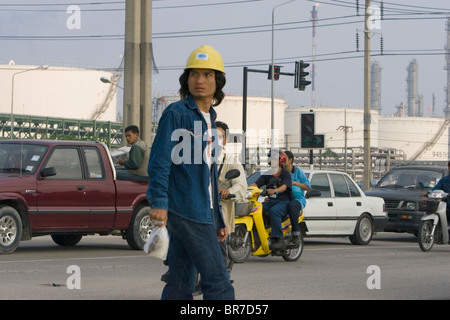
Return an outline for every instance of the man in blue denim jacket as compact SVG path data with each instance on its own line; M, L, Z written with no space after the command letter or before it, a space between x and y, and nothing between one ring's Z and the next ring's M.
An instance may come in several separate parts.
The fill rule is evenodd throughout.
M449 170L449 175L446 176L440 179L436 185L431 189L432 191L437 190L441 190L447 193L450 193L450 160L447 165ZM447 207L446 212L448 221L450 221L450 205L448 199L444 199L447 203Z
M150 219L164 221L171 236L168 255L169 275L161 299L192 299L194 290L197 270L201 276L201 287L205 299L234 299L234 289L231 284L221 253L219 242L225 240L227 233L219 203L217 167L216 158L219 154L219 149L215 122L216 112L212 107L219 105L224 97L222 89L226 83L223 61L219 53L210 46L202 46L192 52L188 59L184 72L180 77L180 95L182 100L168 106L162 114L152 148L148 167L149 181L147 196L151 208Z

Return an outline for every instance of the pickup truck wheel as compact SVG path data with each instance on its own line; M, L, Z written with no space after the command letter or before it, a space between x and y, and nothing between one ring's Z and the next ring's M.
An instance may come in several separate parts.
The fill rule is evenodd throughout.
M153 230L154 226L150 219L150 207L143 205L136 208L130 223L129 227L126 231L126 239L129 246L133 249L138 250L142 250L149 236L149 233Z
M79 243L80 240L82 239L83 235L71 234L54 234L52 235L51 236L53 241L57 244L61 246L74 246Z
M354 234L349 237L350 240L352 244L359 245L365 245L369 244L372 238L373 234L373 230L374 228L372 220L368 214L362 214L358 220L355 229Z
M22 236L22 221L20 216L18 212L13 208L9 206L0 207L0 254L5 254L14 252L17 247L18 246Z

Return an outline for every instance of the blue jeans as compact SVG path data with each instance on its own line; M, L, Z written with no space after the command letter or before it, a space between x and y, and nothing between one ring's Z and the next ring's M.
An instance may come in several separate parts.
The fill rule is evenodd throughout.
M283 234L281 225L283 217L288 214L288 208L289 200L281 200L277 199L269 198L269 201L263 203L263 215L270 215L270 220L272 233L272 237L277 238L282 238Z
M126 180L135 181L148 182L149 178L148 176L143 176L137 175L131 172L125 168L116 168L116 179L119 180Z
M300 212L302 209L302 205L299 200L294 199L289 202L289 216L291 221L292 229L292 234L297 236L300 231L299 223L298 222L300 214Z
M167 283L163 290L162 295L162 300L192 300L194 291L197 271L201 274L201 287L204 299L221 300L231 300L235 298L234 289L230 282L229 274L225 267L214 224L203 224L190 221L182 218L169 212L167 228L171 236L168 254L169 272Z

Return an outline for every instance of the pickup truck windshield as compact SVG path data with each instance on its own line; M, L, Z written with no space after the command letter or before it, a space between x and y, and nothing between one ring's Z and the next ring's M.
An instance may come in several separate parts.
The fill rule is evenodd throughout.
M398 170L393 170L384 177L379 183L378 187L383 188L394 188L417 189L426 189L428 190L435 186L438 181L442 178L442 173L440 172L428 170L408 169L400 169Z
M31 144L13 143L0 143L0 173L9 172L34 173L37 168L42 160L43 156L47 150L46 146Z

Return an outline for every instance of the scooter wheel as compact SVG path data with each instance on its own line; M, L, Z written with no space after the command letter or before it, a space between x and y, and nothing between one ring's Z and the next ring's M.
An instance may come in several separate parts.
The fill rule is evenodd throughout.
M299 240L299 246L295 248L293 248L287 249L287 253L282 255L282 257L285 261L289 262L293 262L297 261L300 257L302 253L303 249L303 243L304 245L303 237L302 233L300 233Z
M236 263L241 263L245 262L248 258L250 254L251 248L251 237L250 233L245 241L245 237L247 232L245 225L239 224L235 226L235 230L230 236L228 242L228 253L231 259Z
M433 246L435 241L435 237L431 234L433 228L433 224L431 220L426 220L421 222L418 232L419 245L421 250L425 252L427 252L431 250Z

